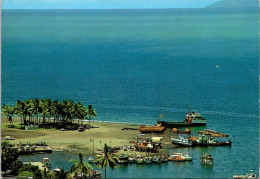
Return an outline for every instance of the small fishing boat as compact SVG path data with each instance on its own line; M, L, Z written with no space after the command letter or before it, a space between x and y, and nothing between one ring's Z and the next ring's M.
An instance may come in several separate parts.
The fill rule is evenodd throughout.
M90 163L94 163L95 161L94 157L93 156L89 156L88 161Z
M137 164L141 164L145 163L143 157L141 156L137 156L136 161Z
M178 138L171 137L171 140L172 144L177 144L178 145L185 146L189 147L192 146L192 141L190 141L186 138L185 138L182 136L178 136Z
M191 155L187 154L183 154L182 152L177 152L179 153L172 153L168 158L168 160L173 161L192 161L193 157Z
M50 159L48 158L43 158L43 164L45 167L50 168Z
M135 163L136 162L134 157L133 156L129 156L128 161L130 163Z
M162 161L164 162L168 162L168 157L166 156L162 156Z
M154 156L153 158L153 162L156 163L161 164L163 161L161 156Z
M253 170L250 170L250 173L245 175L235 175L234 174L233 179L256 179L257 178L256 174L253 174Z
M152 157L146 157L145 156L144 161L146 164L151 164L153 161Z
M117 163L120 164L127 164L128 162L128 155L123 153L124 154L120 154L118 157Z
M213 163L213 157L212 156L205 153L206 154L203 154L200 158L201 162L204 164L208 165L212 165Z

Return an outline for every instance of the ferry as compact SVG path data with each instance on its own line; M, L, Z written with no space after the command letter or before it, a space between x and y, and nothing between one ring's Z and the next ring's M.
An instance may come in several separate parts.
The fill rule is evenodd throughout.
M161 125L169 128L178 127L185 127L202 126L206 126L207 121L200 113L190 112L192 113L188 113L184 119L184 121L182 122L169 122L158 120L158 124L162 124Z

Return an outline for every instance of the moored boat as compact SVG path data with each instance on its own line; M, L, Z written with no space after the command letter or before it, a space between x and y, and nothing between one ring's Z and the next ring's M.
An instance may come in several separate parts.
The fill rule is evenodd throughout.
M159 164L160 164L164 161L162 161L162 157L160 156L154 156L153 158L153 162Z
M145 163L144 160L145 159L141 156L137 156L136 161L137 164L141 164Z
M118 157L117 163L120 164L124 164L128 163L128 155L126 154L120 154Z
M234 174L233 179L256 179L257 178L256 174L253 174L253 170L250 170L250 173L245 175L235 175Z
M212 156L205 153L206 154L203 154L200 158L201 162L204 164L208 165L212 165L213 163L213 157Z
M196 146L231 146L232 142L229 140L230 141L225 141L221 142L217 141L216 140L212 135L203 133L200 133L198 138L196 140L192 141L193 145Z
M193 157L191 155L187 154L183 154L182 152L177 152L179 153L172 153L168 158L168 160L173 161L192 161Z
M94 163L95 161L93 156L89 156L88 161L90 163Z
M144 162L147 164L151 164L153 162L152 157L144 157Z
M171 136L171 140L172 144L181 145L181 146L185 146L189 147L192 146L192 141L190 141L186 138L185 138L182 136L178 136L178 138L172 137Z
M136 161L134 157L133 156L129 156L128 161L130 163L135 163Z
M43 158L43 165L48 168L52 167L50 165L50 159L48 158Z

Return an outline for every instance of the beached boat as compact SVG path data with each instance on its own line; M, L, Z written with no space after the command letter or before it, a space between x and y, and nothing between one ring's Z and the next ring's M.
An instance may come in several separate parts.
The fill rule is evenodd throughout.
M233 179L256 179L257 178L256 174L253 174L253 170L250 170L250 173L245 175L235 175L234 174Z
M162 124L160 125L171 128L178 127L184 127L201 126L206 126L206 122L207 123L205 118L199 113L190 112L192 113L188 113L184 119L184 121L182 122L170 122L162 121L158 120L158 124Z
M95 161L94 157L93 156L89 156L88 159L89 164L90 163L94 163Z
M117 163L120 164L127 164L128 162L128 155L126 154L120 154L118 157Z
M196 139L197 138L193 138L197 140L192 141L194 147L195 146L231 146L232 142L230 140L225 142L224 141L222 142L216 141L216 139L212 136L210 134L200 133L198 138Z
M172 137L171 138L172 145L173 144L185 146L189 146L188 147L192 146L192 141L190 141L186 138L185 138L182 136L178 136L178 138Z
M142 133L163 133L165 131L166 127L164 126L162 126L158 124L157 126L140 126L139 131Z
M205 153L206 154L201 155L200 158L200 159L203 164L212 165L213 163L213 157L212 156Z
M190 134L191 132L187 127L185 130L181 130L176 128L174 128L171 130L175 133L183 133Z
M43 158L43 164L45 167L50 168L50 159L48 158Z

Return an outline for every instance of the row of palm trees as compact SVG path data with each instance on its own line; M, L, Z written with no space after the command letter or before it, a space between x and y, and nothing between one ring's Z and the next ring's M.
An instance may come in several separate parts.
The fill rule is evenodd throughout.
M74 119L78 119L78 125L80 120L82 124L84 119L89 120L89 124L92 118L97 116L96 110L94 109L92 105L88 105L86 108L82 103L78 102L76 103L70 100L62 100L64 101L55 100L53 101L49 99L28 99L24 101L17 100L16 104L12 106L7 105L3 104L2 108L2 112L7 118L11 125L13 122L13 116L21 116L21 128L23 123L24 127L29 124L43 124L44 128L47 122L49 124L51 123L56 124L61 123L65 124L74 123Z
M73 164L71 167L71 172L74 172L77 179L78 178L83 178L87 175L90 174L90 171L93 170L94 167L92 165L88 164L84 161L83 160L83 156L80 152L79 155L79 161L73 159L69 161L73 162ZM105 143L103 154L104 155L98 155L95 160L95 164L101 168L103 169L104 167L105 171L105 179L106 177L106 168L107 166L112 168L113 170L116 166L116 163L114 159L112 157L110 153L109 152L108 147ZM78 177L78 173L80 173L80 177Z

